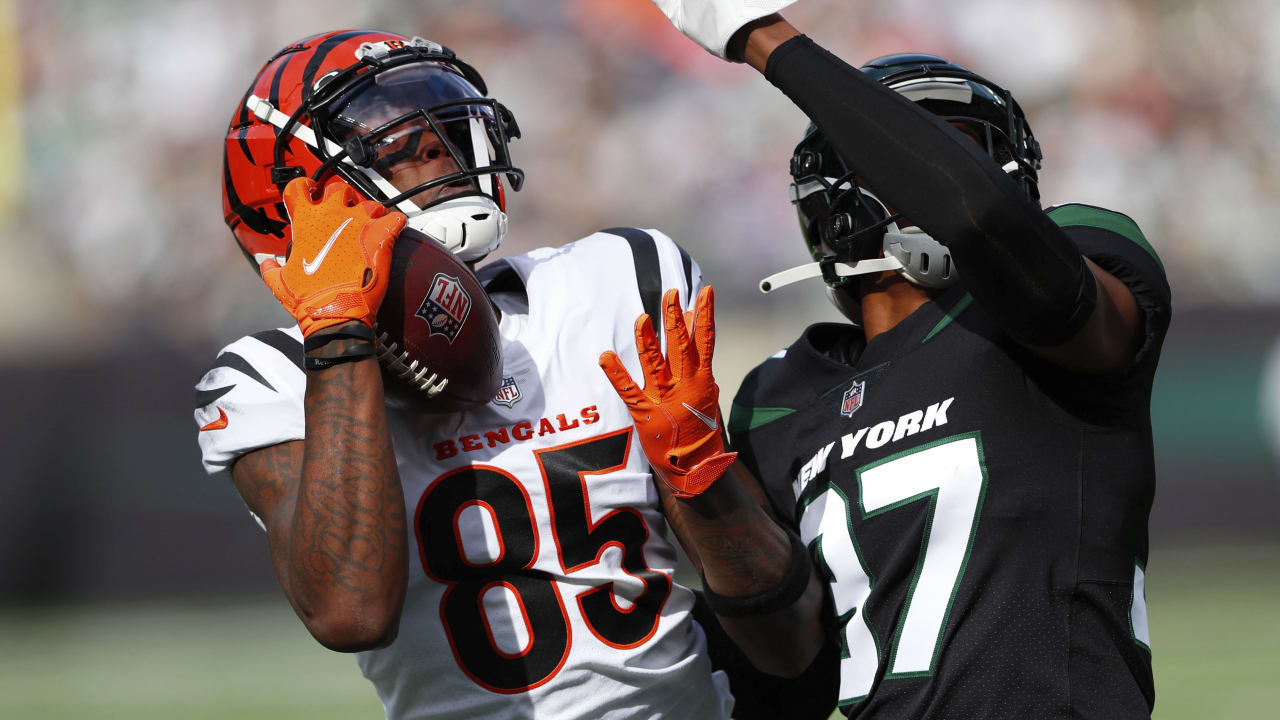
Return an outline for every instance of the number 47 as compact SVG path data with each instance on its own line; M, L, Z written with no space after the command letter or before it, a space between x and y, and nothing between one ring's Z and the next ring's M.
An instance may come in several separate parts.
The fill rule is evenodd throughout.
M925 676L933 673L950 609L964 572L977 527L987 480L980 435L976 432L943 439L890 457L857 470L858 508L863 519L917 502L929 503L920 556L893 638L886 678ZM833 484L801 510L801 537L808 543L815 543L829 571L833 602L844 625L845 655L841 662L840 706L852 705L869 695L879 665L880 651L865 614L865 604L874 583L853 533L849 498Z

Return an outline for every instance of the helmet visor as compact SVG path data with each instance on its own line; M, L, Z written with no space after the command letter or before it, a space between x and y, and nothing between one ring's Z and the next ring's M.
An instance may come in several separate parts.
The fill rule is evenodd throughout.
M514 189L518 189L523 174L510 163L507 140L518 133L509 112L497 102L483 97L469 81L442 64L422 61L371 74L371 80L358 84L332 102L325 123L330 136L340 143L352 161L372 169L389 182L395 193L384 190L382 200L390 206L408 198L422 208L449 197L464 194L483 194L502 202L495 174L506 173Z

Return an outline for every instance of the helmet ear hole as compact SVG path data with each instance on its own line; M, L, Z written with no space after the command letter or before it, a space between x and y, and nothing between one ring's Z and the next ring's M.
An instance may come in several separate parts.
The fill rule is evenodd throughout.
M923 251L920 255L920 273L928 273L930 264L930 257L928 253L923 253Z

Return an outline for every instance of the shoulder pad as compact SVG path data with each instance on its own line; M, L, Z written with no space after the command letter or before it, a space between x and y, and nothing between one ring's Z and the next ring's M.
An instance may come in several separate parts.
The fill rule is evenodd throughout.
M1080 203L1069 203L1050 207L1045 213L1060 227L1090 227L1106 230L1125 238L1139 247L1151 256L1163 272L1164 266L1156 251L1146 238L1135 221L1125 214L1099 207Z
M790 369L784 360L787 350L783 349L752 369L743 380L734 398L727 427L730 433L742 433L752 431L796 412L798 405L793 396L796 385L794 378L789 378Z

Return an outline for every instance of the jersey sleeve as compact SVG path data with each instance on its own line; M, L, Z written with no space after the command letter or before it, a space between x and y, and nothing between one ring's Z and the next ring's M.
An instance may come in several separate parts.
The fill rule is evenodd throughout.
M1024 366L1032 380L1034 391L1046 395L1073 418L1093 426L1143 428L1150 422L1149 401L1159 356L1171 318L1171 297L1162 262L1135 222L1123 214L1087 205L1071 204L1051 208L1046 212L1064 231L1077 246L1081 254L1124 283L1132 293L1143 314L1143 341L1133 361L1119 370L1107 375L1083 375L1065 370L1027 354Z
M1155 364L1171 319L1171 292L1161 260L1136 223L1124 214L1084 204L1067 204L1050 208L1047 213L1073 240L1082 254L1125 284L1133 294L1144 315L1144 341L1132 365L1137 368Z
M674 288L679 290L682 307L687 311L692 310L695 299L702 286L702 276L700 268L687 252L667 235L655 229L644 229L620 227L601 230L601 234L619 237L626 243L636 288L639 294L643 311L655 320L655 326L661 338L661 299L667 290Z
M266 331L242 338L224 348L196 386L195 418L204 469L213 476L227 473L239 457L254 450L288 441L302 439L305 434L303 399L305 388L305 377L302 366L303 349L300 330L296 327Z
M576 317L583 323L608 323L614 336L611 345L598 350L612 349L618 352L632 377L640 377L635 348L634 325L641 313L648 314L665 353L665 336L662 323L661 300L667 290L678 289L681 306L686 312L692 310L696 296L703 284L701 270L688 253L668 236L658 230L620 227L602 230L549 253L563 255L566 262L557 263L559 270L553 275L545 272L543 276L566 288L555 290L559 294L570 293L565 317ZM523 272L531 279L530 292L534 291L538 271L535 265ZM539 256L532 252L528 257L537 262Z

